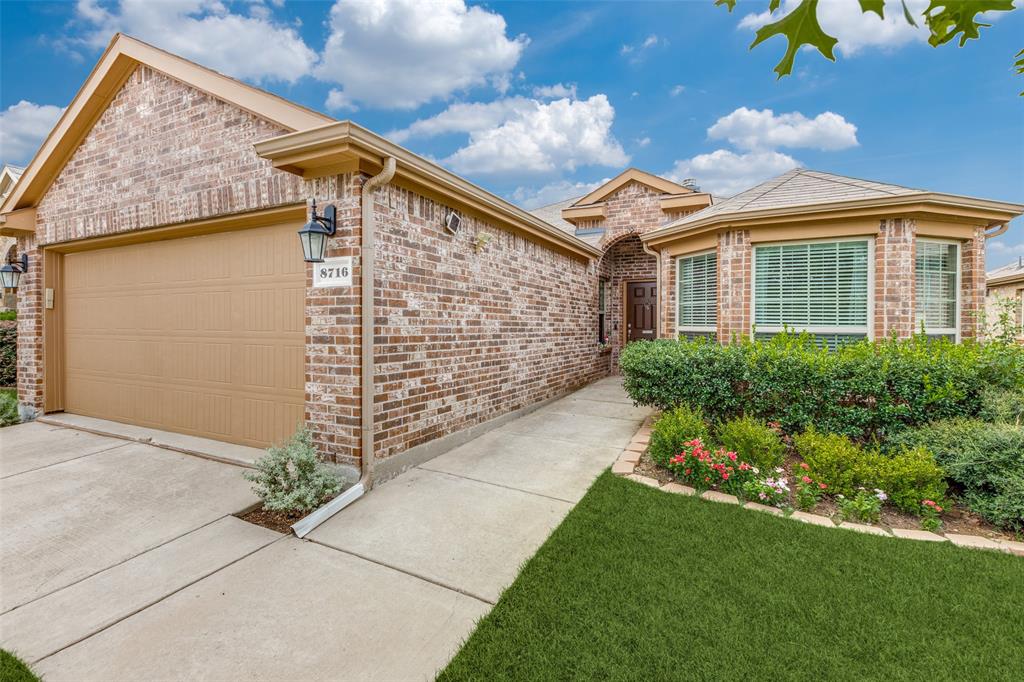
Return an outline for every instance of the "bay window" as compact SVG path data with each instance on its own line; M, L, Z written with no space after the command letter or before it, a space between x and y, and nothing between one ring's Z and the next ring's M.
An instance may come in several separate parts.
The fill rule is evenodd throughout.
M873 242L866 239L828 240L754 246L753 304L755 331L758 338L770 337L787 328L796 332L805 331L815 335L821 343L833 348L844 341L862 339L871 336Z
M959 340L959 281L960 245L956 242L919 238L915 245L915 316L916 332L922 332L933 338L945 337L955 341Z
M700 336L715 338L717 333L717 251L711 251L677 258L677 335L691 339Z

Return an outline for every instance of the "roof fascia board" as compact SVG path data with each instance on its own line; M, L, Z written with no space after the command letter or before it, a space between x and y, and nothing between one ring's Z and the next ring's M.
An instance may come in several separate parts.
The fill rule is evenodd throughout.
M27 208L0 215L0 236L16 237L23 236L29 236L35 234L36 218L36 209L32 207Z
M255 147L257 155L272 160L298 157L310 149L319 151L300 163L291 163L291 171L309 178L322 173L318 169L331 167L332 148L344 144L348 160L356 156L369 169L382 166L384 158L391 156L397 160L396 179L428 191L443 201L450 201L488 218L531 235L577 257L599 258L601 251L572 235L557 229L536 217L433 163L350 121L341 121L277 137L257 143Z
M686 187L635 168L629 168L624 171L614 178L594 190L574 203L573 206L579 206L596 203L602 200L630 182L635 181L667 194L684 194L693 193L692 189Z
M1010 285L1019 283L1024 284L1024 272L986 279L986 286L990 288L1000 286Z
M706 193L693 193L685 195L665 197L660 199L660 206L663 211L668 211L698 206L703 207L710 206L713 202L710 194Z
M666 239L706 230L733 227L749 227L786 221L806 221L847 217L892 215L895 211L905 215L939 217L953 221L990 226L1003 223L1024 213L1024 205L954 195L931 193L920 193L910 195L856 200L829 204L814 204L745 212L725 212L652 231L641 237L644 242L657 243Z
M131 73L142 63L186 84L290 130L304 129L331 121L329 117L315 112L122 34L115 34L107 48L31 161L0 208L0 214L34 205L43 195Z
M561 212L562 218L568 221L583 219L601 219L606 217L606 208L604 202L587 206L575 206L564 208Z

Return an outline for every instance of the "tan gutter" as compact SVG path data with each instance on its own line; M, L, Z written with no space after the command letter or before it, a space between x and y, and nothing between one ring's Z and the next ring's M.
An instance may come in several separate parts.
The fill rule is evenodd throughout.
M361 192L361 237L360 260L361 310L360 320L361 330L360 399L361 445L361 475L357 483L343 493L292 526L293 531L297 537L302 538L319 525L358 499L373 487L374 452L374 423L373 404L375 371L374 348L374 318L375 302L374 289L375 267L375 240L374 196L375 190L393 180L396 170L396 158L387 156L384 160L382 171L364 182Z
M738 227L761 222L777 222L787 219L805 221L823 218L854 216L865 216L889 214L893 212L933 214L960 221L989 226L1003 223L1024 213L1024 205L948 194L923 192L914 194L879 198L860 199L822 204L810 204L752 211L724 212L677 222L642 235L642 241L656 243L711 229Z
M991 231L985 232L984 236L987 239L999 236L1005 233L1009 228L1009 221L1000 225L998 225L993 229Z
M394 157L397 162L395 181L404 181L437 197L443 202L449 202L538 240L561 251L582 259L597 259L603 254L600 250L447 170L380 136L350 121L341 121L269 139L255 144L257 154L272 161L274 166L307 178L330 174L340 168L380 168L381 158Z

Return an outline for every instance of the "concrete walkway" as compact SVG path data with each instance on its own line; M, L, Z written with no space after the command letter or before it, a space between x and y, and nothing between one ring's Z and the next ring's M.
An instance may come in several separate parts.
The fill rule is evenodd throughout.
M613 462L648 412L631 406L617 378L603 380L488 433L382 485L303 539L273 534L228 517L174 540L162 554L151 551L0 616L0 643L23 652L48 682L67 680L200 679L331 680L346 679L429 680L447 661L531 556L599 474ZM202 578L174 581L178 566L189 563L192 576L241 553ZM119 593L141 593L131 611L106 605L120 600Z

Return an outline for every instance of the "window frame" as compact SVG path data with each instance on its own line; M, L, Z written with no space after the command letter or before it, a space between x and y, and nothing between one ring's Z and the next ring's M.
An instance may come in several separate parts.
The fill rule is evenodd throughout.
M675 305L676 335L677 339L686 334L714 334L713 338L717 339L718 325L719 294L718 279L719 269L718 248L714 248L702 250L675 256ZM715 268L716 272L714 302L715 300L715 325L681 325L679 318L679 308L680 302L679 295L681 283L681 272L680 261L684 259L710 255L714 255Z
M922 326L917 317L917 306L919 299L919 293L917 289L917 242L928 242L955 246L955 261L956 265L955 274L956 278L955 285L956 302L954 316L955 327L930 329L925 325L923 333L927 336L942 337L952 335L956 343L961 343L962 287L962 244L958 240L927 237L916 237L914 255L915 266L914 271L914 334L921 333Z
M754 339L757 333L775 334L783 332L787 329L798 332L807 332L814 335L863 335L869 341L875 339L874 321L875 313L875 255L876 239L871 236L853 236L851 237L831 237L797 240L779 240L755 243L751 245L750 295L750 305L749 309L750 323L749 338ZM866 327L843 326L814 326L802 327L787 324L758 326L756 322L757 254L757 248L779 246L794 246L818 243L839 243L842 242L863 242L867 244L866 321Z

